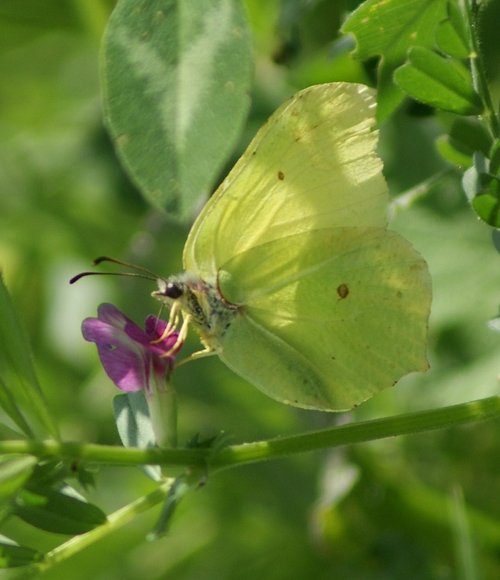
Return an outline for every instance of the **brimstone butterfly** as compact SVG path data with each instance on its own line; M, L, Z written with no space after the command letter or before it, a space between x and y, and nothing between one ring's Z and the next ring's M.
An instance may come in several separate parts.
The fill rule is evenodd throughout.
M161 280L154 296L172 305L171 320L177 325L179 312L198 332L207 352L217 354L228 367L276 400L300 407L332 411L347 410L394 383L405 374L428 369L425 351L431 287L426 261L399 235L386 229L388 193L376 151L375 100L372 90L359 84L336 83L313 86L296 94L272 115L194 222L183 251L185 274Z

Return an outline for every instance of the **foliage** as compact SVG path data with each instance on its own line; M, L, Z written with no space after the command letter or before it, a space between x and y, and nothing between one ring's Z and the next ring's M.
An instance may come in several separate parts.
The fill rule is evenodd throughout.
M48 578L254 578L492 578L499 577L498 422L464 423L498 417L498 318L498 288L499 166L499 0L368 0L364 2L283 0L151 1L24 0L0 4L1 127L0 156L0 262L5 282L0 288L0 566L27 576L42 573ZM119 394L114 403L118 430L113 419L113 389L80 331L81 320L95 314L98 303L112 301L138 321L152 308L146 281L92 277L72 287L66 281L100 254L114 255L163 274L179 272L182 248L191 220L264 121L285 98L307 85L338 80L377 85L382 157L393 200L391 228L406 236L430 264L434 295L430 327L430 372L409 377L345 417L293 409L270 401L211 358L177 368L174 377L179 404L178 449L156 448L143 393Z

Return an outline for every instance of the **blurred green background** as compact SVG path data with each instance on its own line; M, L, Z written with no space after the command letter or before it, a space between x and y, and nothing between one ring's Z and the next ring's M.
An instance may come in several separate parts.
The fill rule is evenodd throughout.
M111 409L115 389L99 367L95 349L80 337L81 319L94 315L99 302L112 302L139 321L158 308L149 296L151 289L144 281L89 278L70 288L67 280L103 253L141 264L165 275L181 270L181 251L189 227L181 227L147 206L120 168L101 120L98 60L100 38L113 4L112 0L0 0L0 266L30 336L42 385L66 440L119 444ZM204 488L188 495L176 515L169 535L156 543L143 542L158 513L150 513L45 575L49 578L96 579L250 579L275 580L295 578L405 579L500 578L500 432L498 422L479 424L307 455L223 472L210 479ZM423 201L398 215L390 226L404 234L426 258L433 276L434 298L430 327L430 372L404 378L396 388L374 398L354 413L337 416L293 409L274 402L235 376L216 359L204 359L181 368L175 375L179 395L181 444L199 432L204 438L225 430L234 442L257 440L345 422L452 404L498 394L500 336L489 329L486 322L497 314L500 301L500 259L491 242L491 231L469 211L460 187L460 173L451 171ZM355 62L349 54L354 42L339 37L338 29L345 14L357 2L248 0L247 7L254 37L255 73L251 114L232 163L267 116L292 92L314 83L335 80L370 82L374 69ZM434 140L450 126L447 116L435 117L418 107L406 105L381 128L381 151L391 192L395 195L448 167L435 151ZM138 469L101 467L91 499L109 513L154 488ZM29 546L47 550L64 541L64 537L38 532L19 521L9 520L0 531ZM493 42L499 2L492 2L484 22L485 43L493 90L498 99L499 52Z

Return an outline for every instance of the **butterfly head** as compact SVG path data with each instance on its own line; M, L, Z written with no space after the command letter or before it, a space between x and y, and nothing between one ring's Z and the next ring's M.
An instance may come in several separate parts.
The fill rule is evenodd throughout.
M158 289L152 293L153 297L174 308L182 311L184 316L188 315L190 321L199 334L204 344L213 350L218 350L218 341L225 333L239 310L236 306L228 304L222 297L216 285L211 284L192 273L186 272L179 275L157 280Z
M185 314L189 315L196 326L203 330L208 330L210 327L210 308L207 300L211 290L210 286L197 276L187 273L183 273L178 275L165 278L158 278L157 283L158 289L152 292L152 296L161 302L181 310Z
M186 284L179 280L173 278L163 279L161 278L157 280L158 290L152 291L152 296L163 302L169 302L182 299L186 292Z

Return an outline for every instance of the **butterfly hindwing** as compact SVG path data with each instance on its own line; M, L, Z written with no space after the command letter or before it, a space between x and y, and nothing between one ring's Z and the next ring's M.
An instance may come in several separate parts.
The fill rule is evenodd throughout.
M243 305L242 315L236 318L223 341L222 358L232 369L252 382L273 398L300 406L332 410L349 409L384 388L390 386L408 372L428 369L425 347L430 296L430 280L425 262L409 243L396 233L377 228L336 228L304 233L267 243L236 256L224 265L220 275L221 292L230 300Z

